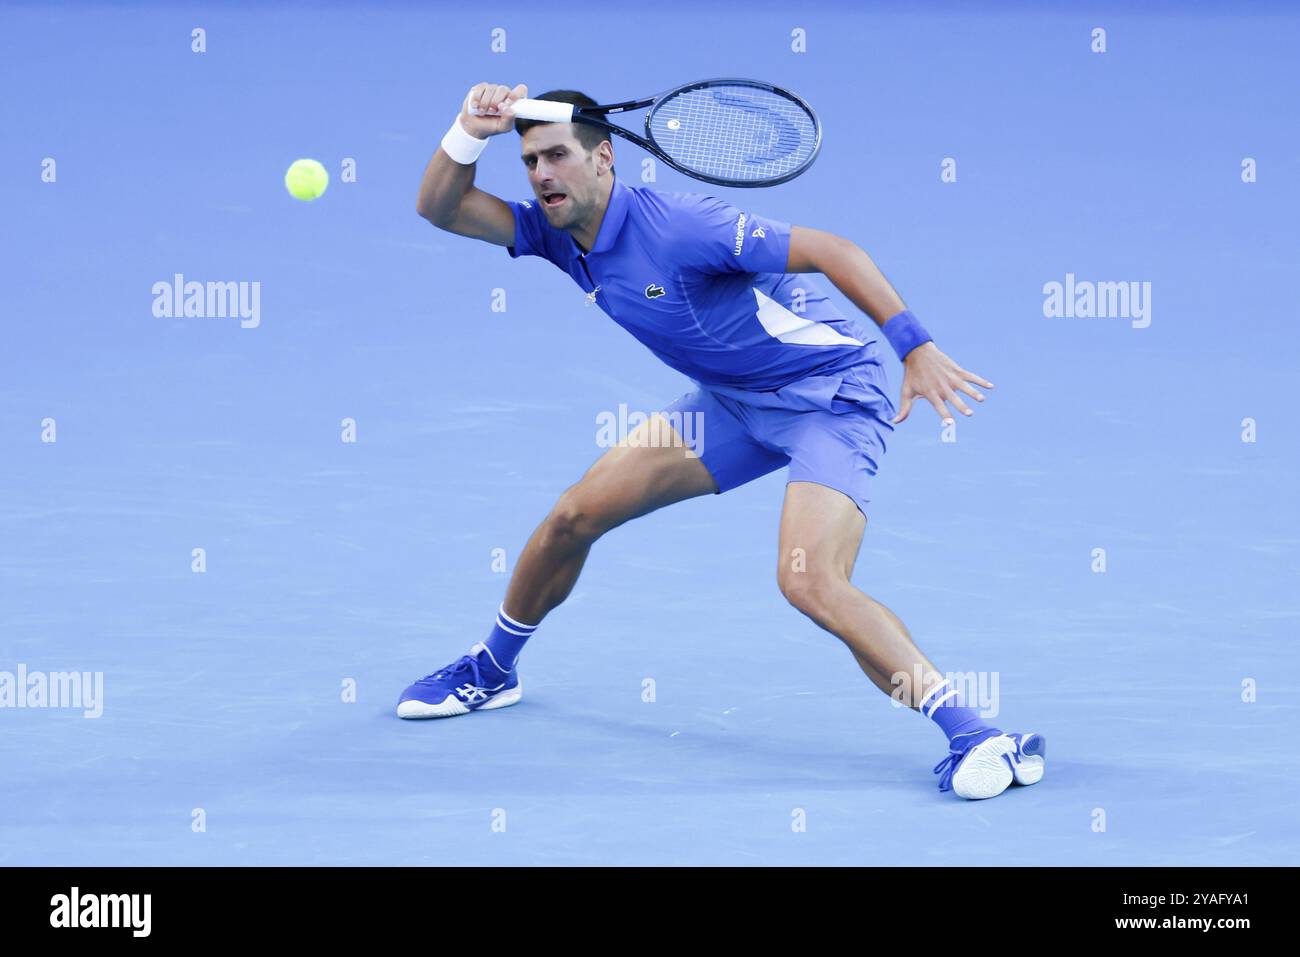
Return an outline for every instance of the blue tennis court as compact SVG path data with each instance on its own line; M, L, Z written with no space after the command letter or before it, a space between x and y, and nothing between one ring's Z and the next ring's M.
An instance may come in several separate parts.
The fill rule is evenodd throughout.
M643 7L620 0L598 7L375 5L6 5L0 12L0 81L8 91L0 163L4 321L0 379L0 863L9 865L672 864L1291 865L1300 849L1292 739L1300 713L1300 531L1295 302L1300 280L1299 12L1287 5L1115 4L677 4L671 33L637 29ZM520 706L446 721L402 722L393 712L400 691L486 637L520 548L560 494L597 459L599 417L662 407L692 387L601 314L552 265L433 229L414 213L420 174L470 85L483 80L582 89L604 103L707 76L757 76L798 90L822 116L823 152L804 176L763 192L709 187L663 167L645 184L641 152L616 141L619 173L643 186L716 195L770 217L844 234L869 252L946 352L997 386L950 435L920 404L889 442L853 582L896 612L940 669L979 674L1004 727L1043 732L1052 743L1046 779L985 802L965 802L935 788L943 734L872 688L842 645L788 605L775 580L784 471L632 521L598 542L570 599L546 619L519 662L526 691ZM509 200L531 197L513 133L496 138L479 163L477 186ZM332 183L312 204L288 196L283 171L299 156L321 160ZM186 283L202 283L202 304L185 315Z

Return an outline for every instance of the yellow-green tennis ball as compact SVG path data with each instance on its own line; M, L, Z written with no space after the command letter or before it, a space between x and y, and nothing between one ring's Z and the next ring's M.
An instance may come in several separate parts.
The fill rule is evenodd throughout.
M325 192L329 181L328 173L322 164L313 159L298 159L290 166L285 176L285 185L290 194L300 200L307 201L314 200Z

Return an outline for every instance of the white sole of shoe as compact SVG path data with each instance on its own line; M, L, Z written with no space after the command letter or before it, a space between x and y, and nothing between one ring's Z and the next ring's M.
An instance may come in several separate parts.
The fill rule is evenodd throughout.
M1015 752L1015 741L1006 735L999 735L980 743L969 753L953 776L951 782L953 792L963 798L974 800L987 799L1001 794L1013 781L1013 773L1004 756Z
M408 719L422 719L452 717L470 713L471 710L480 711L494 710L517 704L522 698L522 680L516 687L497 696L487 703L476 709L469 709L456 695L449 695L440 703L435 704L416 700L410 700L400 703L397 708L398 717Z

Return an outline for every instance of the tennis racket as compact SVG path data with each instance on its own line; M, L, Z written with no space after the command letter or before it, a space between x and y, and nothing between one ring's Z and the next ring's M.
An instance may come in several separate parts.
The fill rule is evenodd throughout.
M517 118L555 122L582 122L597 125L636 144L688 176L717 185L743 187L771 186L785 182L807 171L818 155L821 139L820 121L809 104L791 91L760 81L735 78L720 78L689 83L651 97L579 109L570 104L531 99L518 99L511 108ZM606 120L605 116L648 107L642 136Z

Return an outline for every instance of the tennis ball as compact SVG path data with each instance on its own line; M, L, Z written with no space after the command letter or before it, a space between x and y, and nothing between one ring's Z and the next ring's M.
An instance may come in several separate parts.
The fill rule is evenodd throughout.
M325 192L329 181L328 173L322 164L313 159L298 159L289 168L285 176L285 185L290 194L300 200L307 201L314 200Z

